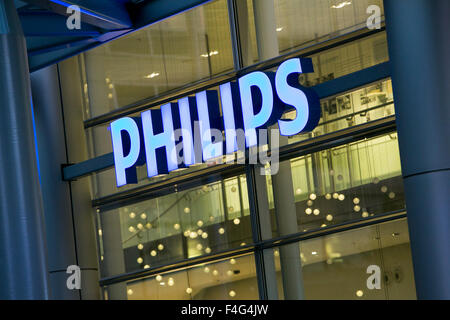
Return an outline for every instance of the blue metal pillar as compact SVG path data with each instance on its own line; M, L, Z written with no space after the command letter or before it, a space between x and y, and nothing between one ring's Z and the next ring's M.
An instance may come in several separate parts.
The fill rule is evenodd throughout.
M419 299L450 299L450 149L449 145L450 129L450 38L447 33L450 28L450 0L384 0L395 104L396 115L405 192L417 295Z
M40 187L33 123L30 82L25 41L13 0L0 1L0 166L0 299L47 299L49 295L48 290L48 278L46 260L46 247L42 199Z

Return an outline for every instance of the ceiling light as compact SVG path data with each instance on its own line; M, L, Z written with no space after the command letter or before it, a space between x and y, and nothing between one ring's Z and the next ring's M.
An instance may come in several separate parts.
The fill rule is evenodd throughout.
M150 79L156 77L160 75L160 73L156 72L152 72L152 73L145 76L145 78Z
M313 255L317 255L317 252L316 251L312 251L311 255L312 254Z
M276 28L277 33L278 32L281 32L283 29L283 27L280 27Z
M219 54L220 53L216 50L211 51L208 55L208 53L204 54L201 54L201 57L207 58L208 57Z
M332 5L331 8L338 9L342 8L346 6L351 5L351 2L349 1L345 1L343 2L342 2L336 5Z

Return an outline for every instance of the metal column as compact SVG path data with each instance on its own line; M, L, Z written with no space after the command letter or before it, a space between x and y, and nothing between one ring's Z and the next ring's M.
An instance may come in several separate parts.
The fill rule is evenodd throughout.
M279 169L278 173L272 176L273 193L279 234L282 236L298 232L297 218L293 190L292 174L289 160L279 164ZM276 21L273 0L253 0L256 34L259 58L260 62L279 56L278 40L276 32ZM304 300L302 271L299 248L298 244L294 243L280 247L280 260L283 283L284 298L292 300ZM288 138L280 136L280 146L288 144ZM271 130L279 130L276 127Z
M1 110L0 123L0 275L0 299L45 299L49 298L45 233L42 197L40 188L38 166L34 133L31 99L30 79L28 67L26 45L20 22L12 0L0 1L0 106Z
M450 299L450 161L450 150L448 140L450 136L450 40L448 33L450 26L450 2L446 0L385 0L386 22L395 102L395 106L407 210L417 294L419 299Z

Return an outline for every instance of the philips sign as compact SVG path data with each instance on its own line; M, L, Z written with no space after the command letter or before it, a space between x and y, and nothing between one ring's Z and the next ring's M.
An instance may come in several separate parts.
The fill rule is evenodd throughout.
M258 146L258 131L278 123L280 135L291 136L314 129L318 124L321 112L319 98L311 89L300 86L298 79L299 74L313 72L311 59L295 58L283 62L276 72L253 72L241 77L235 82L230 82L220 85L218 91L210 90L199 92L192 96L182 98L175 103L164 104L159 109L143 111L140 118L125 117L111 123L111 131L117 184L119 187L131 183L137 183L136 166L147 164L147 176L151 177L232 154L239 150ZM295 119L282 119L283 113L289 110L296 110Z

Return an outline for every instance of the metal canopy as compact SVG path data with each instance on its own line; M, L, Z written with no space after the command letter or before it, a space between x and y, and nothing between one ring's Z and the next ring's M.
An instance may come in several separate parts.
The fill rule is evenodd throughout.
M27 43L30 72L43 68L117 38L131 32L197 6L211 0L68 0L14 0L19 15ZM66 25L68 16L67 8L72 5L80 6L81 16L81 29L69 30Z

